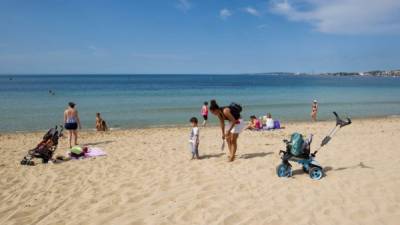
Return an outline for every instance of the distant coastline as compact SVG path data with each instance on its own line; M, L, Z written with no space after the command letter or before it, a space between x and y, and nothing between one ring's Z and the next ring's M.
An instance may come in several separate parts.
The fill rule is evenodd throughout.
M400 77L400 69L398 70L378 70L362 72L337 72L317 73L303 73L283 72L276 72L258 73L253 74L255 75L317 75L338 76L363 76L384 77Z

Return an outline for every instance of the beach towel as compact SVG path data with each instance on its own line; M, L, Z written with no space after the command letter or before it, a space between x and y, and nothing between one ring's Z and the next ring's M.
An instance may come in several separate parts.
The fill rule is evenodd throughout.
M90 157L105 156L107 155L106 152L105 153L102 149L95 147L90 147L89 146L88 151L85 155L85 157Z

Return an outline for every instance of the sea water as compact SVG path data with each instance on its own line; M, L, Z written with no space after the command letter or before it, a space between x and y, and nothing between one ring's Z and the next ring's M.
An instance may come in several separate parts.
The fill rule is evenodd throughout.
M190 117L195 116L201 119L200 110L203 102L215 99L222 106L235 102L242 104L243 108L242 117L247 120L250 115L261 116L270 113L282 122L288 121L309 120L312 100L316 99L319 103L319 119L324 120L332 118L332 111L336 111L340 114L355 118L400 115L400 78L386 77L345 77L323 76L298 76L279 74L281 75L28 75L0 76L0 132L44 130L55 125L63 123L63 113L69 101L76 102L82 124L84 129L93 129L95 125L95 113L100 112L111 128L134 128L182 125L187 124ZM216 123L215 117L210 115L211 123Z

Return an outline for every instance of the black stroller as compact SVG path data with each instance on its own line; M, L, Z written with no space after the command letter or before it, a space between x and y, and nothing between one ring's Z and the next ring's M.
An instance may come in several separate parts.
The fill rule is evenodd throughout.
M43 137L42 141L33 149L28 151L28 154L20 161L21 165L27 165L31 166L35 165L34 161L32 160L35 158L41 158L43 163L48 163L48 162L51 158L52 160L53 154L57 148L59 139L63 134L62 135L63 130L63 126L60 125L50 129L47 132Z

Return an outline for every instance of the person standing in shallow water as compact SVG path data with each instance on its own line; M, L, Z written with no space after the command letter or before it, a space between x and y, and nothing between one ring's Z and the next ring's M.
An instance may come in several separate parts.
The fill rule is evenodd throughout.
M204 126L202 127L205 127L207 123L208 117L208 103L207 101L205 102L204 103L201 110L201 114L204 120L202 125Z
M71 102L68 103L68 107L64 112L64 125L65 129L69 131L69 145L71 149L72 147L72 138L74 138L74 146L77 145L78 134L77 130L78 128L81 129L81 125L80 120L78 114L78 112L75 107L75 103Z
M222 133L222 139L227 141L228 146L229 150L229 162L234 161L237 148L237 140L240 134L244 127L244 123L240 116L241 108L242 107L238 108L238 105L233 103L229 106L224 107L220 107L215 100L211 100L209 108L213 115L217 116L219 120ZM229 120L228 126L225 126L225 120Z
M313 100L311 111L311 118L313 122L316 122L317 121L318 105L317 100Z

